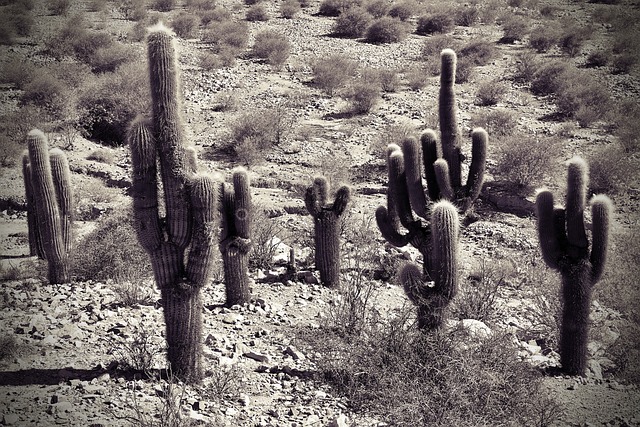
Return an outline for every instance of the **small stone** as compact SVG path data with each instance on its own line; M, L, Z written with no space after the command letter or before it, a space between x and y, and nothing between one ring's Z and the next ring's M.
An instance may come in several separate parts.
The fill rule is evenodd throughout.
M292 346L288 346L284 351L284 353L290 356L295 360L303 360L306 358L304 354L297 349L296 347Z
M244 316L242 314L236 313L226 313L222 318L222 322L226 324L235 324L244 320Z
M3 415L3 424L6 425L15 425L18 423L19 419L17 415L15 414L9 413Z
M255 360L262 363L269 363L271 358L267 355L265 355L255 351L249 351L245 353L244 352L243 356L253 360Z
M318 415L313 414L308 417L305 420L303 425L306 426L313 426L318 425L321 421Z
M341 414L330 422L327 427L349 427L349 422L347 417L343 414Z

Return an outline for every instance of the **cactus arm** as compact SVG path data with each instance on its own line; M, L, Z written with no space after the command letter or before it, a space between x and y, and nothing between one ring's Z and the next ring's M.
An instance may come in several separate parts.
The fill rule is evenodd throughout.
M384 238L396 247L403 247L410 243L409 234L400 234L395 226L396 225L392 220L387 209L383 206L379 206L376 211L375 215L377 224Z
M424 275L419 266L413 263L407 263L400 269L399 277L400 281L407 296L412 303L417 306L424 305L426 297L424 293L425 289L428 289L425 284L425 280Z
M139 242L147 252L152 253L158 249L163 241L163 233L158 208L158 194L156 156L156 148L155 141L144 120L137 118L130 127L127 136L131 151L132 161L132 191L134 214L134 223Z
M154 134L159 146L158 154L161 165L161 173L163 182L167 221L167 232L170 241L182 249L187 247L191 239L192 223L189 200L186 189L185 175L189 169L189 161L184 149L184 138L183 121L181 117L180 91L174 39L168 29L160 25L151 29L147 39L151 91L153 111Z
M423 218L427 218L427 203L424 192L422 183L421 160L420 146L414 138L410 137L402 141L402 152L404 156L404 163L407 187L411 207L416 214Z
M425 170L425 177L427 184L427 189L429 197L433 202L440 198L440 188L439 188L435 170L433 165L438 158L437 147L437 140L435 132L428 128L421 136L421 141L423 157L423 161Z
M461 157L459 132L456 119L456 102L454 89L457 58L455 52L450 49L444 49L441 53L441 68L440 81L439 104L439 119L441 135L442 149L442 155L449 165L452 186L455 188L461 187Z
M593 223L592 240L593 242L591 251L590 260L592 267L592 283L599 281L602 275L607 256L608 240L612 210L613 210L611 201L607 196L601 195L593 196L591 203L592 209L592 219Z
M194 218L194 233L189 254L188 262L186 267L187 277L190 283L198 287L204 286L211 274L213 265L214 251L217 229L215 221L218 195L216 182L211 177L203 175L193 177L190 183L190 196Z
M388 161L389 169L389 185L388 192L394 195L394 200L395 204L392 212L397 213L401 223L406 227L415 221L412 211L407 186L406 176L404 168L404 157L402 151L394 151L389 157Z
M232 177L234 190L234 219L237 236L243 239L250 239L251 215L251 202L249 178L245 168L239 167L234 169Z
M566 217L567 237L571 246L586 251L588 250L588 242L585 229L583 216L586 202L586 193L588 178L588 168L586 162L582 159L578 157L574 157L568 163L567 189L566 202Z
M53 183L56 191L56 197L59 209L61 222L61 230L64 247L65 252L68 254L71 250L73 240L72 235L73 212L74 206L71 179L71 174L69 168L69 164L66 156L59 148L55 148L50 151L50 159Z
M559 269L559 262L562 255L562 251L557 224L557 210L554 209L554 200L553 195L547 188L539 191L536 198L537 226L541 251L544 261L550 268ZM564 235L564 230L561 234Z
M337 191L334 203L332 208L336 216L342 215L346 209L351 199L351 189L347 186L343 186Z
M433 166L436 178L436 181L440 190L440 195L441 199L446 200L452 201L455 197L455 193L450 180L449 166L446 160L441 158L434 162Z
M304 200L306 208L310 215L314 217L318 215L320 211L318 205L317 198L313 186L311 186L306 189L305 194Z
M488 136L486 131L481 128L475 128L472 132L472 158L467 179L466 188L466 194L467 200L462 207L462 211L466 211L470 206L478 197L481 191L484 179L484 173L486 165L486 157L488 141Z
M191 146L185 148L185 153L187 165L187 170L188 174L193 174L197 173L197 153L195 147Z
M22 159L22 169L24 182L26 203L27 205L27 217L30 255L35 256L41 259L44 259L44 251L42 245L42 241L38 224L39 224L33 191L31 174L32 174L28 150L25 150Z
M436 203L433 208L431 217L432 233L432 249L433 253L432 276L435 282L438 294L448 300L454 297L457 291L458 273L458 269L457 260L459 224L457 209L454 205L447 201L442 200Z
M316 195L316 200L321 210L323 206L326 206L328 202L329 184L327 180L324 176L317 176L314 180L313 185Z

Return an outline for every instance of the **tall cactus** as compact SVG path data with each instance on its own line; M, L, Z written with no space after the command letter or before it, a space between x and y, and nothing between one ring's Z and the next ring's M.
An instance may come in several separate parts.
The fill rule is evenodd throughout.
M185 381L198 382L202 375L201 353L202 317L201 288L206 285L211 274L216 237L217 184L210 176L196 174L194 151L185 146L180 100L178 72L174 42L169 30L160 25L149 30L147 41L153 112L152 120L137 119L132 123L127 136L132 154L132 190L135 226L139 242L149 254L157 285L161 291L166 331L168 361L172 372ZM159 195L160 187L163 192L165 218L161 218ZM161 186L158 182L157 164L160 168ZM189 254L185 263L185 251Z
M592 221L592 246L590 251L583 215L585 209L588 180L588 166L582 158L576 156L568 161L566 208L554 207L553 193L545 189L539 191L536 199L537 217L537 225L542 256L548 266L560 272L562 279L562 292L563 306L560 345L561 364L563 371L571 375L584 375L586 370L588 335L589 313L593 285L601 278L605 265L612 205L610 199L603 195L594 196L591 201Z
M435 132L429 128L424 132L421 139L429 197L433 200L445 199L454 203L464 213L469 210L479 195L483 184L488 138L486 131L481 128L477 128L472 131L472 157L466 183L462 185L462 165L464 157L461 151L460 133L456 121L456 102L454 89L457 60L455 52L450 49L444 49L441 53L441 65L439 103L439 118L441 137L441 146L442 158L438 158L437 139Z
M42 131L32 130L27 136L28 151L23 158L23 170L28 209L29 235L31 250L34 254L48 261L48 279L51 284L69 283L70 279L70 268L69 255L72 245L73 197L69 167L65 154L60 150L55 148L49 151L47 138Z
M424 258L422 272L416 264L407 263L400 272L400 278L408 298L418 307L418 325L421 329L430 330L438 328L443 322L448 304L456 294L458 285L458 249L459 219L456 207L444 199L430 206L419 179L420 175L417 142L412 138L407 138L403 143L403 149L396 145L391 145L387 152L388 176L389 182L387 207L381 206L376 210L376 220L384 238L395 246L401 247L410 243L420 251ZM402 233L399 228L401 224L408 232Z
M219 247L222 254L226 293L226 306L248 303L250 299L250 288L248 272L248 257L251 247L251 204L250 185L247 171L240 166L233 171L233 186L225 183L222 196L222 228Z
M305 195L305 204L308 211L314 220L315 267L320 273L321 282L330 287L340 286L340 227L343 215L350 200L350 190L348 186L342 186L337 192L333 203L328 203L329 191L329 184L326 178L321 176L314 179L313 185L307 188Z

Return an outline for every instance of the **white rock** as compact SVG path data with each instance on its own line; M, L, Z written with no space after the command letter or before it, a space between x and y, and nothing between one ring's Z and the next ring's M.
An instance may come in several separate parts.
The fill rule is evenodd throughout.
M492 330L485 323L475 319L462 319L461 322L462 327L471 337L478 338L486 338L492 335Z
M327 427L349 427L349 421L345 414L340 414L337 418L333 419L328 425Z

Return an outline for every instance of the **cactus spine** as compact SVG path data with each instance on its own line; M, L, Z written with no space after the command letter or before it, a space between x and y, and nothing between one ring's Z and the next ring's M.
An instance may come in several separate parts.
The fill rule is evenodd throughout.
M429 203L419 179L420 175L417 142L412 138L407 138L403 143L403 149L396 145L389 146L387 162L389 178L388 203L393 202L392 208L381 206L376 210L376 220L384 238L392 244L399 247L404 246L410 243L422 253L424 261L422 271L416 264L407 263L400 272L400 279L408 297L418 308L418 325L421 329L430 330L438 328L444 320L448 304L456 294L458 286L458 252L457 245L459 229L459 221L456 207L444 199L432 205L429 215ZM406 228L407 233L400 233L399 224Z
M29 235L31 252L48 261L48 279L51 284L58 284L70 282L69 261L69 255L72 245L73 197L68 161L64 153L58 149L48 150L48 143L45 134L38 130L32 130L27 137L28 153L23 158L23 170L28 208Z
M438 159L437 150L437 138L435 132L429 129L424 132L421 139L429 197L433 200L445 199L450 201L460 208L461 212L465 213L470 209L480 193L483 185L488 136L485 130L481 128L475 128L472 132L472 158L466 183L462 185L462 164L464 157L461 152L460 134L456 120L456 103L454 87L457 60L455 52L450 49L444 49L441 53L441 65L439 103L439 119L441 135L441 146L442 158Z
M333 203L328 203L329 191L329 184L325 177L315 177L312 186L308 187L305 194L305 204L308 211L314 220L315 267L320 273L321 282L330 287L338 287L340 282L340 228L342 216L345 212L351 196L349 187L343 185L337 192Z
M248 303L250 299L250 288L248 272L248 255L251 249L251 204L250 185L247 171L240 167L233 170L233 186L225 183L222 198L222 228L219 247L222 254L226 292L226 306Z
M562 290L563 306L560 345L561 364L563 371L571 375L584 375L586 371L589 313L593 285L601 278L604 268L608 243L609 226L612 209L612 204L608 197L601 195L594 196L591 201L593 227L591 252L583 219L588 181L588 167L585 161L579 157L574 157L568 163L566 208L554 207L554 196L548 189L540 190L536 198L537 218L537 225L542 256L548 266L560 272L562 279Z
M175 56L174 40L166 27L158 26L150 30L147 41L153 112L152 122L139 118L132 123L127 136L132 155L132 190L135 226L139 242L149 253L156 283L161 292L165 319L168 361L172 372L185 381L198 382L202 375L201 355L202 313L201 288L207 283L211 273L216 236L216 220L217 184L211 177L195 173L195 157L193 151L185 147L180 109L178 72ZM166 218L161 218L159 203L158 163L160 168ZM189 247L189 256L185 263L185 252Z

